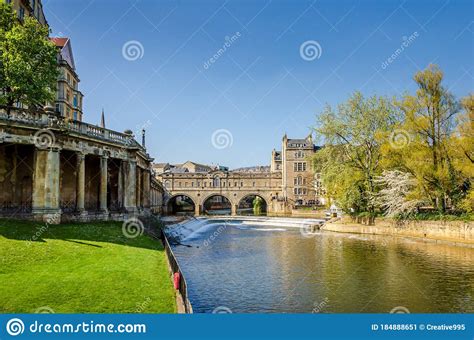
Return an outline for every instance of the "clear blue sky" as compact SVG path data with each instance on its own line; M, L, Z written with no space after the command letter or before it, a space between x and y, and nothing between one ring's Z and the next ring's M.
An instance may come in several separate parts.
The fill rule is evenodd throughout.
M344 100L357 89L365 94L399 95L405 91L414 92L413 74L433 61L445 71L445 84L457 96L463 96L474 90L474 10L472 1L297 1L209 1L187 0L180 1L124 0L44 0L45 13L55 35L71 37L84 100L84 121L99 124L101 107L105 107L107 127L121 131L128 128L138 132L145 125L147 132L147 148L156 161L176 163L191 160L237 167L269 164L272 148L280 148L282 135L286 132L290 138L305 137L326 103L334 105ZM304 60L300 54L300 46L307 41L318 41L322 52L314 61ZM214 132L221 129L229 130L234 143L226 148L214 148L211 138ZM123 46L129 41L138 41L143 47L139 58L132 62L123 56ZM381 66L415 31L419 35L386 67ZM233 36L235 41L208 68L203 65Z

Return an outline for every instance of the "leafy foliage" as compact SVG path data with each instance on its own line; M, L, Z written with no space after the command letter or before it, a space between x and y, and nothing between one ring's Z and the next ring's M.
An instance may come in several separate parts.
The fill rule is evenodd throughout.
M335 111L328 107L319 117L315 129L326 146L314 156L314 169L322 174L322 180L328 195L339 207L352 214L367 212L373 215L380 209L388 216L411 217L419 205L437 210L439 214L470 212L474 211L474 94L470 95L459 101L442 85L444 74L436 65L429 65L427 69L416 73L413 79L419 87L415 94L389 100L382 97L364 98L359 92L353 95Z
M57 50L55 46L48 38L49 32L47 27L40 24L33 18L25 17L22 23L18 21L10 5L3 3L0 6L0 87L1 91L0 98L0 105L6 108L8 113L17 102L21 102L25 106L33 110L45 104L54 100L54 96L58 74L57 61Z

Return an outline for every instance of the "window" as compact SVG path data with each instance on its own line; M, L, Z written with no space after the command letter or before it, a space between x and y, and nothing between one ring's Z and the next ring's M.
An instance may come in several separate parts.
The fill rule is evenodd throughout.
M18 15L20 20L23 20L24 18L25 11L24 7L20 6L19 12Z
M294 165L294 171L297 172L302 172L306 171L306 162L295 162Z
M305 153L302 151L299 151L295 152L295 158L298 158L296 159L300 158L300 159L305 157Z
M78 119L77 112L78 111L74 111L73 114L73 120L76 121L78 120L77 117Z

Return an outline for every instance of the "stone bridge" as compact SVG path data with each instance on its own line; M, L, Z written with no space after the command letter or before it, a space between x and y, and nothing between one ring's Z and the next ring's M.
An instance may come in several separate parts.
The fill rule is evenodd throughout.
M131 133L121 133L78 121L68 121L59 116L51 109L35 113L15 111L9 115L0 111L0 216L30 218L46 221L50 223L59 223L63 220L122 219L131 214L138 214L157 209L161 202L160 186L151 174L151 159L144 147L136 142Z
M282 177L281 173L267 172L240 172L215 170L207 173L176 173L170 172L161 174L157 176L163 187L164 192L163 203L163 209L165 213L171 213L171 204L176 197L184 196L192 200L194 204L194 214L198 216L205 212L204 205L211 198L218 196L226 198L231 203L231 215L237 215L238 208L244 199L250 196L259 196L265 201L266 205L267 213L272 214L284 213L285 205L281 195L281 189Z

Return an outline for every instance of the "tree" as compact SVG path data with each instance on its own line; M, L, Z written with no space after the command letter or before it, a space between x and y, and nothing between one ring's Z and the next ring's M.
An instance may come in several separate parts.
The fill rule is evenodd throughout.
M317 135L324 140L325 146L322 150L317 152L313 161L315 170L322 172L322 180L325 187L328 192L344 210L354 212L366 211L371 213L375 213L375 207L370 199L377 189L373 178L382 172L380 164L381 158L380 146L383 142L383 137L389 134L398 118L397 110L387 98L374 96L366 99L361 93L356 92L348 101L338 106L337 110L333 110L329 105L319 117L315 130Z
M253 201L253 209L254 215L261 215L263 212L263 199L258 196L257 195Z
M451 151L453 155L455 169L460 172L462 177L464 180L463 196L458 207L468 212L474 212L474 94L471 94L462 99L461 103L462 103L463 112L459 118L457 131L451 142L452 144Z
M382 189L374 196L375 204L381 207L385 211L385 215L389 217L404 218L409 216L414 213L423 202L417 198L413 193L416 187L416 179L411 174L397 170L384 170L382 175L376 177L375 181Z
M0 62L0 105L5 108L8 115L17 101L21 103L31 110L44 106L48 102L53 102L58 74L57 59L57 50L55 46L48 38L49 32L47 27L40 24L32 17L25 17L22 23L18 21L11 6L4 3L0 5Z
M452 95L442 85L443 73L436 65L430 65L427 69L416 73L414 79L418 86L416 96L406 95L398 105L404 114L404 129L411 139L410 147L400 154L402 166L417 178L425 193L430 199L435 207L443 214L446 209L446 201L448 197L455 200L460 188L460 179L459 174L453 166L449 142L454 130L456 116L459 111L459 105Z

